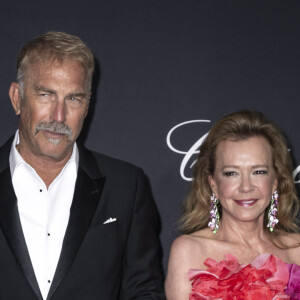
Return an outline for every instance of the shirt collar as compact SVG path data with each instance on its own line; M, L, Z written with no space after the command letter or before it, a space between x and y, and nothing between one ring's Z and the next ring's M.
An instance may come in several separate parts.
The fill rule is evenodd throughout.
M16 147L19 143L19 130L17 130L11 147L9 158L10 170L12 178L17 166L21 164L25 164L31 167L30 165L26 163L18 151ZM71 163L75 163L76 168L76 172L78 169L79 159L79 155L78 148L76 143L74 143L71 157L70 158L66 164L65 167L69 164Z

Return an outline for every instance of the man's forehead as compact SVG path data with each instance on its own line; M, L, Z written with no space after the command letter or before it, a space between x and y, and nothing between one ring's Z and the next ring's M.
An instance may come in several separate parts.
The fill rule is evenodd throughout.
M85 71L83 65L82 67L82 63L75 59L67 59L61 60L54 58L42 58L28 63L28 69L26 70L35 69L51 69L62 68L68 65L70 65L73 67L78 68L78 71Z
M35 85L44 85L50 83L59 82L63 83L63 80L67 80L69 82L80 84L86 93L90 93L91 83L91 79L87 71L79 61L75 59L66 59L62 60L54 59L39 59L32 62L28 63L24 79L25 85L29 84L30 86Z
M33 63L29 64L25 74L25 82L29 83L30 82L35 83L47 81L52 80L64 80L67 78L74 82L81 82L85 85L89 85L87 73L81 64L81 63L75 60L69 60L59 61L37 61Z

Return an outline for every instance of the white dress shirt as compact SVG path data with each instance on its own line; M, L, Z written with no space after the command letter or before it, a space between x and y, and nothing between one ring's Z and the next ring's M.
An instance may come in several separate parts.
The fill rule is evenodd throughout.
M30 257L33 267L43 298L46 299L51 285L61 252L63 241L68 223L77 175L79 156L77 147L74 143L73 151L70 159L60 173L51 184L48 189L43 181L31 166L27 164L19 153L16 148L19 142L19 132L17 131L11 148L9 160L13 186L17 199L18 208L22 227Z

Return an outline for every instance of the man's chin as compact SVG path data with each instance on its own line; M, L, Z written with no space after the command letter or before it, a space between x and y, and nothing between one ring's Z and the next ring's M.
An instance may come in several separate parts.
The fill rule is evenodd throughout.
M43 156L54 159L55 160L60 160L64 159L72 153L73 145L74 144L69 143L68 142L66 146L66 140L58 139L53 139L52 141L48 140L48 144L47 145L43 145L40 149L40 154Z

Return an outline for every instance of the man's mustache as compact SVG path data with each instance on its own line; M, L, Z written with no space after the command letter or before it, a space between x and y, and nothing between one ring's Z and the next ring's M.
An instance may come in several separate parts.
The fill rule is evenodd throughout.
M37 124L35 130L35 134L36 134L40 131L48 131L54 133L66 135L70 140L72 136L72 129L65 124L54 121L50 121L52 122L41 122Z

